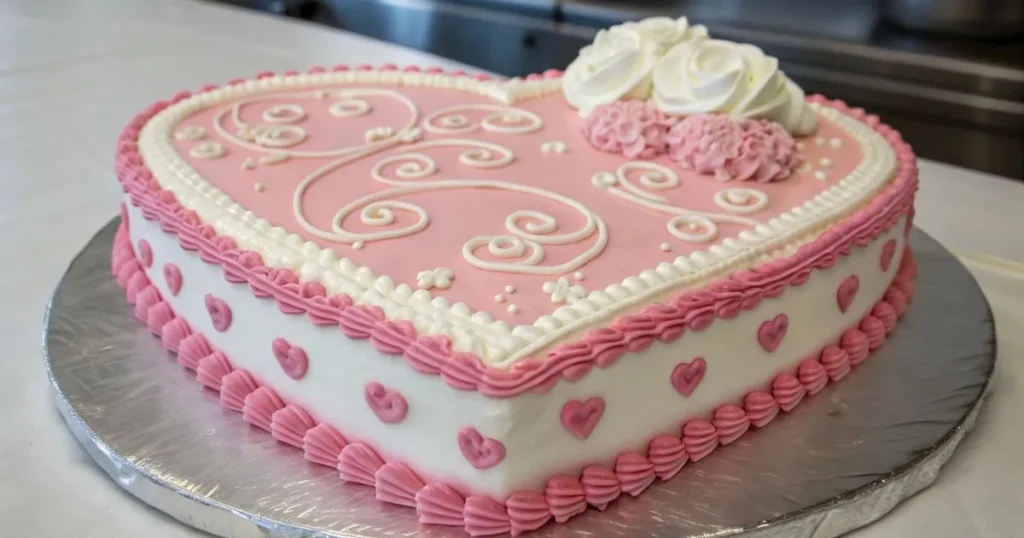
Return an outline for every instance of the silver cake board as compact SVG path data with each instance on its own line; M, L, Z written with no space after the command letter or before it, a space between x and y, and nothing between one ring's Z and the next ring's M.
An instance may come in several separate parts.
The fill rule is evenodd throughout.
M917 229L910 240L920 267L912 306L883 347L845 379L808 398L793 411L680 472L668 482L658 482L636 499L623 496L602 512L592 509L564 524L548 524L531 537L785 537L832 538L872 522L890 511L896 504L931 484L975 420L994 368L995 334L989 306L971 275L946 249ZM396 536L463 537L463 529L419 525L414 511L377 502L372 488L343 484L334 470L307 462L300 451L281 444L219 405L217 395L198 384L136 319L108 269L116 218L96 235L71 264L52 296L44 326L45 358L59 409L71 430L95 461L122 487L146 503L191 526L221 537L373 537Z

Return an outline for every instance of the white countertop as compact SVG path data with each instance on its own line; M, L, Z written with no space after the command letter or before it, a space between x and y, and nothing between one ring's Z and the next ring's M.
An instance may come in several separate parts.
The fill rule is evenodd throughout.
M49 294L73 256L97 229L116 214L121 192L113 174L114 141L121 127L151 102L172 95L175 91L267 70L277 71L316 65L380 63L457 66L454 62L343 32L188 0L0 0L0 234L0 352L7 388L0 392L0 535L15 537L116 537L177 538L203 536L130 497L96 467L66 429L53 404L40 352L41 319ZM1000 357L992 393L976 427L933 486L902 505L877 524L853 534L856 538L917 537L1024 538L1024 531L1024 339L1024 184L932 162L922 162L917 224L959 255L979 280L996 314Z

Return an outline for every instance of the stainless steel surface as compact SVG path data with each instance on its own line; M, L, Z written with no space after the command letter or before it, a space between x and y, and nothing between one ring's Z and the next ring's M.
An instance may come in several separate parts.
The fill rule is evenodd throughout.
M1019 35L1024 31L1024 3L1019 0L882 0L882 12L887 19L909 29L989 39L994 38Z
M591 510L566 525L544 527L532 537L594 536L831 538L881 517L900 501L932 483L977 416L994 367L994 328L986 300L965 268L934 240L916 230L911 240L920 264L916 298L909 312L883 348L845 380L815 396L762 431L752 433L699 464L688 466L672 481L657 484L638 499L620 499L605 512ZM463 536L461 530L419 526L412 510L385 506L374 500L370 488L343 485L332 470L306 463L297 451L248 426L238 415L221 409L214 394L203 390L134 318L109 273L109 253L116 220L105 227L74 260L53 294L45 322L45 355L58 406L74 434L102 468L128 492L189 525L225 537L304 537Z

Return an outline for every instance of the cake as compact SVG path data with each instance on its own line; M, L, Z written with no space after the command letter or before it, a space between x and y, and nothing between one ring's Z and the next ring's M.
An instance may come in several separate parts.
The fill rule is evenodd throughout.
M684 19L656 18L603 30L567 69L505 80L437 69L359 66L259 75L156 102L130 122L118 140L115 168L125 194L111 267L137 317L224 406L314 463L335 468L343 481L373 487L378 500L415 509L422 524L460 526L472 535L520 534L641 493L655 481L666 480L857 370L893 331L914 293L915 264L908 245L917 180L915 156L897 132L861 109L802 92L759 48L715 39Z

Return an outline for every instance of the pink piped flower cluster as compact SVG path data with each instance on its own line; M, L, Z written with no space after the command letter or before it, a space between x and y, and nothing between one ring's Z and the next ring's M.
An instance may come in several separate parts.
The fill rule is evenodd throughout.
M667 134L678 119L664 114L651 103L633 100L621 100L601 105L595 108L588 117L582 131L588 141L597 149L612 153L620 153L630 159L652 159L666 153L668 149Z
M737 120L721 114L698 114L687 117L673 126L665 137L669 147L669 156L683 168L714 176L717 181L728 181L735 180L765 182L779 181L788 178L796 168L803 164L803 157L799 154L796 141L780 124L766 120L756 119Z

